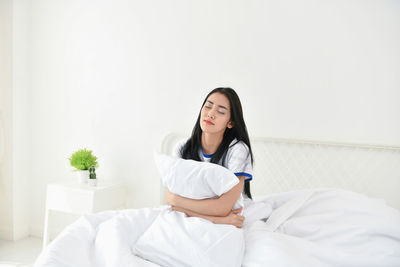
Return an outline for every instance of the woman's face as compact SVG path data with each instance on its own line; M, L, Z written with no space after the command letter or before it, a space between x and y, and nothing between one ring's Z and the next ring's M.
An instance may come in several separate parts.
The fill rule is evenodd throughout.
M200 126L203 132L213 134L219 133L223 134L227 127L232 129L233 124L230 120L230 105L229 100L224 94L218 93L212 93L207 99L201 111L200 120Z

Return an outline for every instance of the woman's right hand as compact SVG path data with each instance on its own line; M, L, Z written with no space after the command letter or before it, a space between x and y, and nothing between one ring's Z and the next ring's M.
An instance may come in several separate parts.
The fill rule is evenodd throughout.
M224 220L223 220L225 224L229 224L238 227L236 228L241 228L243 225L243 221L244 223L245 217L237 214L242 211L243 208L239 208L239 209L232 210L225 218L224 216Z

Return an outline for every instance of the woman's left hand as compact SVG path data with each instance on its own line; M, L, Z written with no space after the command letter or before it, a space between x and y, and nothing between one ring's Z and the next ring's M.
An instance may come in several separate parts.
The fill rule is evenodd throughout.
M167 189L165 191L165 200L166 204L175 206L175 203L176 195L171 192Z

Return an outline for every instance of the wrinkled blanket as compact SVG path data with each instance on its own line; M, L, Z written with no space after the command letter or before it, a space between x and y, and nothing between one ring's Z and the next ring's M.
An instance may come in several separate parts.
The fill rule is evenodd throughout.
M147 255L139 257L141 249L152 248L154 238L161 245L150 257L155 258L163 266L224 266L231 264L249 267L256 266L347 266L379 267L400 266L400 211L387 206L383 201L352 192L334 189L316 189L289 192L259 197L256 201L245 203L245 224L242 230L229 225L215 225L200 218L190 218L181 213L171 210L169 206L139 209L103 212L84 216L69 226L41 253L34 266L39 267L71 267L160 266L145 259ZM242 242L242 246L234 246L237 250L231 251L228 242L209 244L207 240L214 240L216 235L221 234L219 230L211 231L209 239L204 233L205 229L224 229L226 235L220 239L232 242ZM181 252L167 250L171 241L181 245ZM170 227L176 227L177 236L170 236ZM191 263L186 262L190 257ZM241 260L242 249L244 254ZM240 263L235 262L240 259Z

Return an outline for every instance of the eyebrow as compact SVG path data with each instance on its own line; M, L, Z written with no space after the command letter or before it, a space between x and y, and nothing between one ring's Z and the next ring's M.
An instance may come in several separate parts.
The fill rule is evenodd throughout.
M218 107L228 110L227 107L226 107L222 105L218 105ZM210 103L210 104L214 104L212 101L208 100L206 101Z

